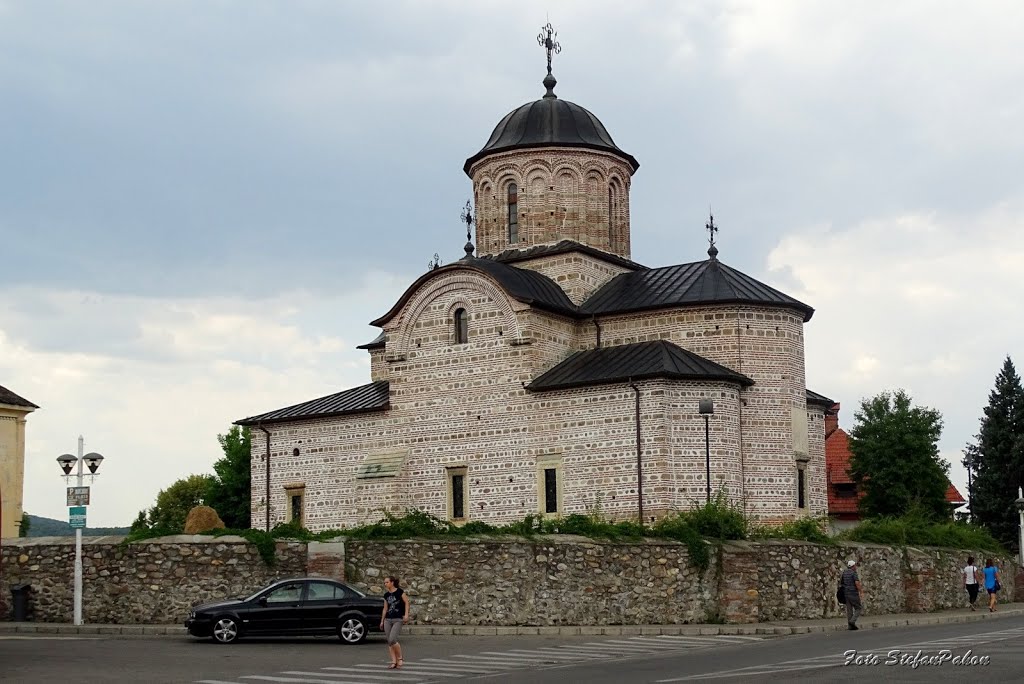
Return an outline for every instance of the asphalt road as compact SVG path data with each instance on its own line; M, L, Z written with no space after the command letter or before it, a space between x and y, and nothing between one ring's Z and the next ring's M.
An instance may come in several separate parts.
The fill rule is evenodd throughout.
M1024 682L1024 617L997 618L973 623L775 637L731 636L679 637L407 636L403 640L407 660L403 670L386 670L386 649L379 635L361 646L346 646L334 639L241 641L228 647L190 638L21 636L0 634L0 681L33 683L62 682L253 684L264 682L296 684L407 684L445 682L449 684L535 682L543 684L591 683L750 682L767 680L807 682L887 681L934 682L974 680ZM978 664L953 662L966 656Z

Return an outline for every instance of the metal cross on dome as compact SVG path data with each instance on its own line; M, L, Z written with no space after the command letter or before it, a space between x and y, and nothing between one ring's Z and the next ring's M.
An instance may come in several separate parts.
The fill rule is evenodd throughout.
M467 232L467 242L464 248L468 257L472 255L474 248L471 237L471 230L474 222L472 205L470 200L467 200L460 217L463 223L465 223Z
M719 229L714 223L713 214L709 214L709 222L704 226L709 233L709 238L710 246L713 247L715 246L715 233L719 231Z
M540 46L545 48L547 59L547 70L548 74L552 74L552 54L559 54L561 51L560 43L556 42L557 34L549 21L546 25L542 26L540 34L537 37L537 41Z

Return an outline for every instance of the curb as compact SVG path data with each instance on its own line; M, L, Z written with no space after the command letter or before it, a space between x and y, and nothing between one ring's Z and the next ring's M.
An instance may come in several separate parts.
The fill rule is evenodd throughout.
M755 636L774 636L847 631L846 621L840 618L818 621L800 621L747 624L560 626L484 626L462 625L408 625L404 632L410 635L490 636L550 635L555 636L640 636L657 635L684 636L750 635ZM182 625L141 625L87 624L79 626L63 623L0 622L0 634L24 634L93 635L148 636L189 637ZM969 623L1004 617L1024 616L1024 606L1012 608L1004 608L993 614L983 611L963 613L878 616L863 616L860 622L863 626L873 628Z

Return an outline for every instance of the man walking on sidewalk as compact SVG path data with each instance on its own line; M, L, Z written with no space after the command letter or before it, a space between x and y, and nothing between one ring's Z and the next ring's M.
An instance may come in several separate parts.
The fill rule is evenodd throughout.
M856 623L861 611L862 605L862 586L856 571L857 561L852 559L847 561L847 567L843 572L840 581L845 593L845 601L849 630L858 630Z

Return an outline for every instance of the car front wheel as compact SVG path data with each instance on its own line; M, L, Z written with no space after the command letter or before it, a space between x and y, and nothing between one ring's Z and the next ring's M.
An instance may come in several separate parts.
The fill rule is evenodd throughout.
M365 622L362 618L355 616L346 616L340 622L338 628L338 635L341 641L346 644L358 644L365 640L367 633L367 626Z
M239 630L237 622L234 618L227 616L222 616L215 619L212 630L212 637L215 642L223 644L230 644L237 640L239 635Z

